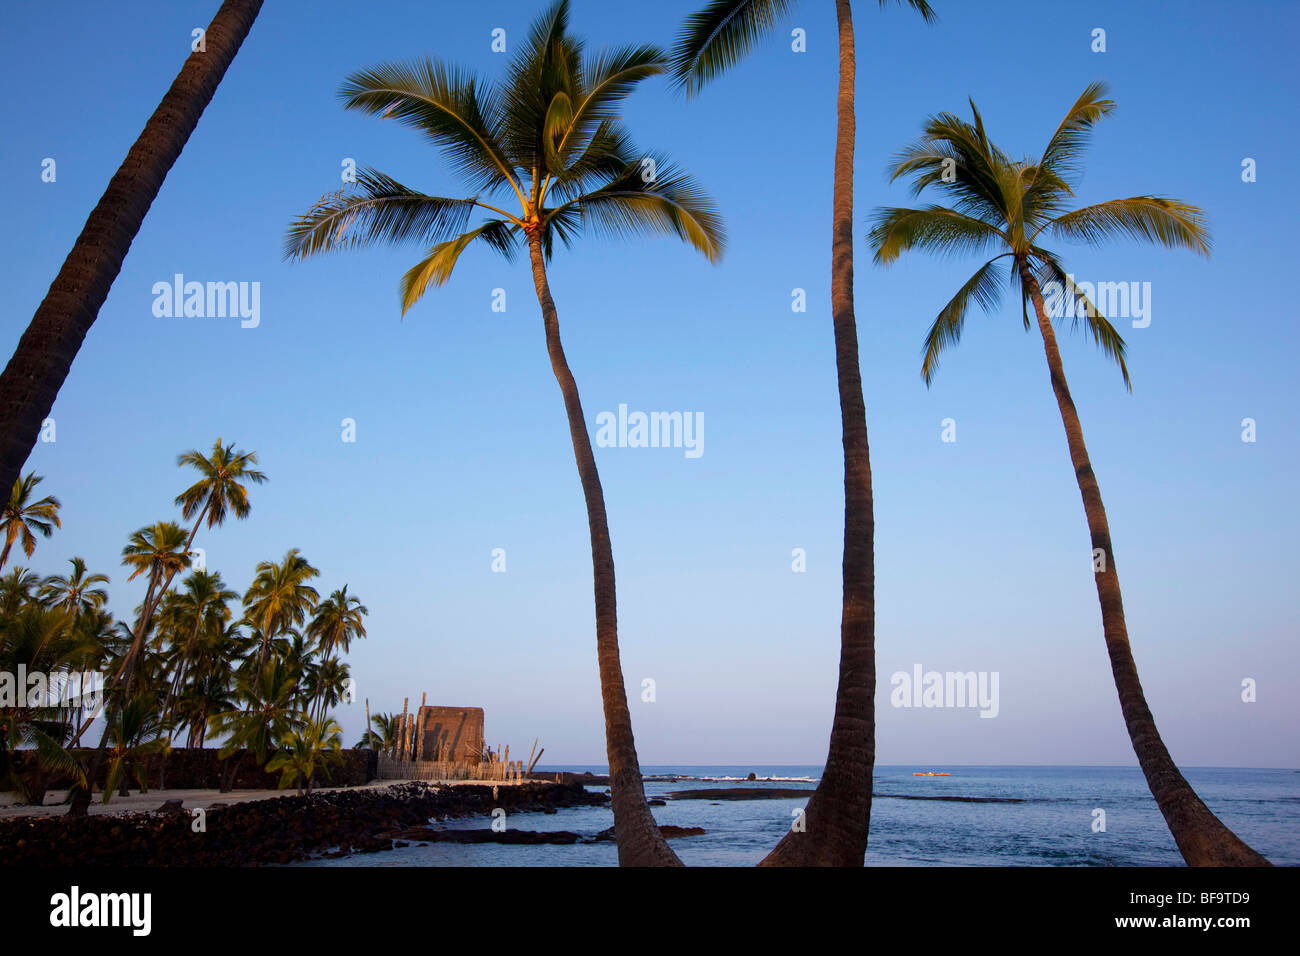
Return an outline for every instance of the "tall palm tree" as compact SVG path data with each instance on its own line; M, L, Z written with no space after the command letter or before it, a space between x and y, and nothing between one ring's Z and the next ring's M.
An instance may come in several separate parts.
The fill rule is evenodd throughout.
M107 746L122 709L133 699L132 689L146 637L152 625L152 611L160 584L191 563L185 543L186 537L183 529L173 522L157 522L133 532L122 553L124 565L134 569L128 580L148 573L145 598L139 608L136 624L132 631L130 644L108 682L105 712L106 720L105 728L86 775L87 786L75 789L68 811L68 816L84 816L87 812L95 780L105 758ZM87 728L83 725L76 734L77 739Z
M195 571L186 577L183 591L168 596L159 617L171 636L176 650L175 666L163 708L163 716L166 720L170 715L171 706L179 694L197 653L200 634L203 628L221 631L232 617L228 602L239 598L238 593L226 587L219 572Z
M98 585L110 583L108 576L100 573L88 574L86 562L79 556L69 560L73 567L71 574L64 576L53 575L45 579L40 586L40 599L48 605L65 609L77 616L102 609L108 599L108 591Z
M209 529L221 526L230 513L242 521L252 513L243 481L260 484L266 481L265 474L250 467L258 462L256 452L235 451L233 442L225 446L218 437L209 456L192 449L177 457L177 467L190 466L201 472L200 479L176 497L174 503L181 506L184 519L196 518L185 543L186 553L190 551L199 529L206 520ZM153 598L155 608L170 586L175 570L171 570Z
M853 163L856 129L855 98L855 39L850 0L835 0L838 35L838 77L836 142L833 160L833 200L831 254L831 305L842 428L845 503L840 664L834 714L826 764L816 790L805 806L803 830L790 830L760 865L801 866L814 865L863 866L869 833L875 746L875 616L874 509L869 444L860 368L853 285ZM795 5L789 0L714 0L689 18L673 51L674 79L690 95L733 65ZM935 16L927 0L900 0L930 23Z
M575 381L564 352L546 268L557 238L567 246L586 228L612 236L655 233L677 236L716 262L723 250L722 223L707 197L664 157L635 150L620 120L618 105L641 81L667 70L667 57L654 46L627 46L584 57L582 43L567 33L568 0L558 0L537 20L497 86L438 60L386 64L348 76L341 91L346 108L400 121L445 150L450 164L474 192L469 198L445 198L417 192L370 168L360 172L355 191L326 196L290 227L285 253L293 259L363 245L412 241L430 244L426 255L401 278L401 301L403 314L430 288L445 284L462 252L477 241L508 257L523 243L527 249L551 366L561 391L588 517L593 561L597 648L619 858L623 865L676 865L680 862L662 838L645 801L618 650L615 574L603 493ZM481 224L467 229L470 217L480 209L489 215ZM513 196L519 211L505 211Z
M893 179L910 175L914 195L933 185L953 198L952 206L931 205L920 209L884 208L875 212L870 237L877 263L888 264L910 249L940 253L999 252L973 273L941 311L926 335L922 377L930 385L944 349L959 342L965 317L972 300L987 310L995 308L1008 275L1019 288L1025 330L1030 328L1028 304L1032 302L1091 537L1104 636L1126 726L1145 778L1185 860L1191 865L1268 865L1266 860L1237 837L1201 801L1175 765L1160 736L1142 690L1127 631L1118 574L1105 510L1066 377L1042 287L1050 283L1076 299L1075 324L1081 322L1105 355L1117 363L1128 387L1124 340L1093 303L1077 291L1056 254L1038 245L1047 237L1097 244L1124 237L1209 255L1210 247L1202 210L1179 200L1143 195L1070 209L1081 157L1094 125L1115 108L1102 83L1093 83L1075 102L1038 157L1013 160L989 140L979 112L971 101L972 123L948 112L930 118L921 139L901 152L892 168Z
M245 619L261 633L262 640L257 662L259 668L266 663L270 647L276 638L287 629L303 624L319 598L318 591L305 582L318 576L319 572L299 552L296 547L287 552L282 562L263 561L257 566L255 578L244 596Z
M6 564L13 544L19 541L25 555L30 558L36 548L35 532L46 538L50 537L56 527L62 527L58 513L61 503L54 496L46 496L38 500L33 500L34 487L44 479L31 472L20 479L13 481L11 493L0 519L0 530L4 538L3 548L0 552L0 570Z
M316 607L315 615L307 627L307 636L315 640L323 656L328 659L339 649L347 653L353 640L363 639L367 636L363 618L369 611L354 595L348 595L347 584L336 590Z
M263 0L225 0L205 33L205 50L192 52L95 207L0 378L0 489L13 483L35 443L81 344L102 306L150 206L249 31Z

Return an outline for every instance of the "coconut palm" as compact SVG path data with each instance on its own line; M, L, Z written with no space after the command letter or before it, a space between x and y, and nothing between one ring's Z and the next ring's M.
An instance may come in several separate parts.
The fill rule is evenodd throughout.
M171 707L182 687L198 651L200 633L204 628L221 632L232 617L228 602L239 598L238 593L226 587L219 572L195 571L186 577L182 591L168 596L159 615L164 628L171 636L175 652L175 665L163 709L164 720L170 716Z
M183 518L195 520L186 540L185 551L189 553L201 524L206 520L209 529L221 526L230 513L240 520L246 519L251 512L244 481L260 484L266 481L266 475L249 467L257 462L256 452L235 451L233 443L226 445L218 437L208 457L194 449L181 454L177 458L178 467L191 466L200 472L201 478L175 498L175 504L181 506ZM166 576L153 599L149 615L168 591L175 573L174 568Z
M159 700L154 693L142 692L134 695L122 707L117 708L109 723L106 735L110 741L111 749L102 796L102 803L108 803L114 791L120 787L122 797L127 795L127 771L132 768L136 783L142 793L149 791L143 758L151 755L165 753L170 747L165 725L159 715Z
M50 576L43 581L40 587L40 599L49 606L63 608L77 616L102 609L108 599L108 591L98 585L110 583L108 576L100 573L88 574L86 562L80 556L70 559L73 569L68 576Z
M62 526L58 513L61 503L54 496L46 496L38 500L33 500L33 490L44 479L30 472L22 478L13 482L11 493L0 519L0 531L3 535L4 543L0 555L0 570L6 564L13 544L19 541L25 555L30 558L35 550L36 540L33 532L49 539L54 529Z
M9 573L0 578L0 616L11 616L18 613L27 604L35 602L37 590L41 583L41 577L27 567L15 566Z
M289 228L285 253L292 258L380 243L420 242L429 250L403 277L400 286L402 312L408 311L429 289L446 283L464 250L477 243L509 257L524 245L542 315L549 359L563 398L588 517L593 561L597 649L620 863L634 865L679 864L661 836L645 801L618 652L615 574L602 489L576 385L561 343L557 313L546 272L556 239L568 246L585 228L614 237L656 233L677 236L715 262L722 254L722 224L708 198L664 157L635 149L619 118L618 105L641 81L667 70L666 56L652 46L629 46L584 56L582 43L567 33L568 3L559 0L538 19L506 69L505 81L497 86L446 63L429 59L383 65L349 75L341 91L345 107L404 123L444 150L450 166L465 180L471 195L463 199L426 195L368 167L359 172L355 190L324 197ZM483 222L469 228L470 217L485 212Z
M154 624L152 612L160 584L190 564L184 529L173 522L157 522L133 532L123 552L123 564L134 569L128 580L148 574L145 598L139 607L129 646L113 670L107 686L106 725L86 775L89 787L74 790L68 813L72 816L84 816L87 812L93 786L105 757L110 737L120 717L120 710L134 699L133 687L143 654L145 640ZM152 679L161 662L154 658L146 662L146 678ZM78 739L87 728L83 725L75 735Z
M343 763L341 739L342 728L334 719L323 717L316 720L309 720L283 736L280 741L280 749L265 766L267 771L281 771L280 789L297 784L299 795L311 793L317 770L324 770L328 776L328 767Z
M287 552L282 562L265 561L258 564L255 578L243 598L246 621L261 634L261 644L257 659L257 668L266 663L272 643L288 629L302 625L319 599L318 591L306 583L320 574L300 553L296 547Z
M326 716L331 708L335 706L345 698L351 680L350 669L347 663L336 657L326 659L305 668L303 676L303 700L309 717L320 719Z
M0 704L0 787L15 790L26 803L41 804L50 775L70 776L76 781L84 780L80 765L68 749L78 705L58 683L73 678L89 650L89 640L77 627L74 615L65 609L48 607L30 600L17 610L0 615L0 673L13 678L21 666L29 674L46 674L45 694L30 695L27 685L16 686L13 701ZM29 749L21 764L16 756L20 747Z
M863 865L869 832L875 747L875 617L874 508L869 445L859 359L853 288L853 163L856 129L854 89L856 70L854 31L851 0L835 0L838 34L837 126L834 156L831 261L831 305L842 428L845 504L840 664L835 707L826 763L816 790L805 807L803 831L789 831L760 865ZM673 51L674 80L691 96L736 63L795 6L792 0L714 0L689 17ZM930 22L935 14L926 0L900 0Z
M234 697L238 706L216 714L209 719L211 732L227 737L218 754L224 761L242 749L253 757L258 767L262 767L278 741L300 724L305 717L297 702L299 674L295 668L277 655L256 670L237 676Z
M1260 865L1268 862L1236 836L1203 803L1178 770L1160 736L1142 690L1127 631L1108 520L1075 405L1066 380L1052 320L1064 295L1076 300L1075 318L1129 382L1124 340L1092 302L1078 292L1057 255L1039 244L1048 238L1099 245L1123 237L1209 256L1210 244L1201 209L1178 200L1144 194L1071 209L1081 158L1095 124L1115 109L1101 82L1084 90L1038 156L1016 160L994 145L973 102L971 123L947 112L930 118L921 139L901 152L893 166L892 178L911 177L914 195L932 186L952 197L952 205L878 209L870 236L877 263L888 264L910 249L940 254L997 252L968 279L939 313L926 335L921 375L929 386L944 350L958 343L972 301L989 311L996 307L1009 276L1020 294L1024 328L1030 330L1029 306L1032 302L1091 537L1104 636L1126 726L1144 775L1185 860L1192 865ZM1043 298L1045 287L1056 301L1050 309Z
M263 0L225 0L205 33L205 49L192 52L95 207L0 378L0 488L9 487L30 454L84 338L94 322L150 206L255 20Z
M387 752L396 744L397 714L381 713L371 715L371 726L363 735L360 741L356 744L354 749L374 749Z
M315 614L307 628L307 636L315 640L323 656L328 659L338 650L347 653L353 640L366 638L366 633L363 618L369 611L354 595L348 595L347 584L335 591L316 607Z
M240 520L246 519L252 511L243 482L261 484L267 480L265 474L250 467L258 462L256 452L235 451L233 443L224 445L219 437L207 457L195 449L178 455L177 466L192 466L203 476L191 486L176 497L175 503L182 507L183 518L189 519L197 516L186 545L192 545L199 528L205 520L209 529L221 526L230 513Z
M131 647L122 665L124 692L129 696L133 668L146 635L153 623L152 614L161 584L191 563L184 530L173 522L157 522L133 533L128 544L123 550L123 564L133 569L128 581L148 573L146 595L139 609Z

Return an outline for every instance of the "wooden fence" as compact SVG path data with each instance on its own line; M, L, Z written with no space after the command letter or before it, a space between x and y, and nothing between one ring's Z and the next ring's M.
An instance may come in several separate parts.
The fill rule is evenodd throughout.
M522 780L525 772L524 761L483 761L475 763L460 761L401 760L386 753L379 753L377 775L379 779L436 781L479 780L499 782L517 782Z

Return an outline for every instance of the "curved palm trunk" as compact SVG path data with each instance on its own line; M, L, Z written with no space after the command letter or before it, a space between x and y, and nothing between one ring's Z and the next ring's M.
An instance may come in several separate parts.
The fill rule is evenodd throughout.
M849 0L836 0L840 65L834 181L831 294L845 462L845 516L840 667L835 709L827 762L818 786L805 808L803 832L789 831L760 866L863 866L869 831L875 744L874 522L871 471L853 299L853 160L855 133L854 96L855 68L854 38Z
M1080 421L1067 384L1054 332L1047 315L1038 283L1024 260L1018 263L1020 275L1033 302L1051 376L1051 381L1064 425L1071 459L1083 501L1094 553L1100 550L1105 566L1094 574L1101 608L1104 635L1125 723L1135 752L1150 789L1186 862L1190 865L1265 866L1272 864L1242 841L1209 810L1179 771L1161 738L1146 701L1129 642L1107 517L1082 433Z
M104 761L111 727L129 698L138 656L142 650L147 621L147 614L160 578L160 569L155 567L151 572L147 591L131 644L112 680L120 685L106 696L104 707L106 721L104 730L87 772L87 787L74 789L68 812L68 816L81 817L87 814L98 772ZM89 726L89 722L79 731L78 736Z
M79 349L122 266L126 254L166 176L179 155L258 14L263 0L225 0L205 34L206 52L192 53L111 181L88 220L0 378L0 488L11 488L32 448Z
M528 235L533 278L544 321L547 347L553 370L563 396L576 460L588 514L593 563L597 647L612 798L619 859L621 866L681 866L680 860L664 840L646 802L629 713L617 639L615 573L603 494L575 380L567 364L560 338L557 313L549 289L540 239L535 230Z

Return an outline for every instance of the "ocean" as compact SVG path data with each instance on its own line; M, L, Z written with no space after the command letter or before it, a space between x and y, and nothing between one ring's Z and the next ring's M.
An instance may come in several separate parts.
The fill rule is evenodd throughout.
M969 766L925 767L877 766L867 866L1178 866L1183 862L1138 768ZM1300 865L1300 770L1186 768L1182 771L1204 801L1241 838L1278 865ZM758 862L789 828L802 798L729 801L672 800L652 810L660 824L705 828L705 835L675 839L670 843L687 866L750 866ZM617 863L615 845L605 843L527 846L435 844L301 864L312 866L613 866ZM815 787L819 766L642 766L648 798L688 789ZM506 821L510 828L540 831L566 830L593 835L613 824L609 808L586 807L513 815ZM448 828L488 828L491 819L448 820ZM983 802L905 799L930 796L993 798ZM605 766L566 766L547 769L604 774ZM916 777L915 770L949 771L947 777ZM751 771L763 782L745 783Z

